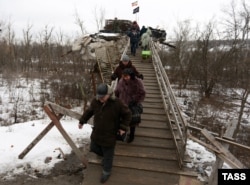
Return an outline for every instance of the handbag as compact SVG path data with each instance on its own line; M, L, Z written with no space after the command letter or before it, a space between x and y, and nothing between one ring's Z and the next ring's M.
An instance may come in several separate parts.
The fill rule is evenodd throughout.
M117 140L121 141L126 142L128 138L128 132L126 132L123 134L121 136L119 132L117 132L116 139Z
M141 121L141 115L143 112L143 107L141 103L134 103L129 105L129 109L130 109L132 113L132 117L131 124L139 124Z

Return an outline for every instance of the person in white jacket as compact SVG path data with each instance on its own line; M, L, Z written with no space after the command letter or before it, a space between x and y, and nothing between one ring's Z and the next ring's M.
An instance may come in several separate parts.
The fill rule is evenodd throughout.
M152 33L150 29L148 28L146 32L142 34L141 39L141 46L143 50L148 50L149 48L150 36L151 38Z

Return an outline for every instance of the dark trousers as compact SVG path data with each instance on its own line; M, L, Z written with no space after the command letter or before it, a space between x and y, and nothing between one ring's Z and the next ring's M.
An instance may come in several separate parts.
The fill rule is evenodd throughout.
M132 42L130 43L131 49L131 54L134 55L136 54L137 42Z
M130 126L130 138L133 139L134 139L135 131L136 127L134 126Z
M103 169L104 173L108 174L111 173L112 165L113 164L114 152L115 146L113 147L107 147L101 146L92 141L91 142L90 147L90 151L96 153L98 155L103 157Z

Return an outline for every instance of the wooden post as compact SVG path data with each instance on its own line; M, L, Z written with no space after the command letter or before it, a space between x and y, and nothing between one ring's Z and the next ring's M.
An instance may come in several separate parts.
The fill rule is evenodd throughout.
M73 150L82 163L87 167L88 163L88 162L85 158L83 154L76 146L64 129L58 119L56 115L50 110L48 106L44 106L44 109L47 114L53 122L54 124L57 128L64 138L66 140Z
M219 150L224 157L222 158L230 165L235 168L244 168L244 165L235 157L229 152L227 148L226 148L220 143L210 134L209 133L206 129L203 129L201 132L206 138L207 139ZM218 156L220 156L219 154Z
M47 101L45 102L45 106L48 105L52 108L53 108L53 112L54 110L57 114L58 113L74 118L77 120L79 120L81 118L81 114L75 112L66 108L60 106L54 103Z
M23 159L28 152L44 137L51 129L54 125L53 121L52 123L51 121L49 124L37 137L25 148L21 154L19 154L18 158L21 159ZM59 115L58 119L60 120L63 116L62 114L60 115Z
M217 184L218 180L218 169L220 169L223 165L224 161L221 159L216 155L216 160L212 168L212 172L208 180L208 185L212 185ZM232 137L233 133L233 132L235 129L235 124L234 122L230 122L232 123L228 126L226 131L224 135L226 137ZM230 148L229 147L229 144L223 144L222 146L226 149Z

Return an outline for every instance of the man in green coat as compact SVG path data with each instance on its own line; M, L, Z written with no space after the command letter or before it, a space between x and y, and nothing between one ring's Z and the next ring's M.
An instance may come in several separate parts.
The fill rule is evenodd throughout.
M114 153L116 141L117 133L122 135L128 130L131 119L131 113L127 106L114 96L112 88L106 84L100 84L97 88L97 93L96 97L92 101L89 108L85 111L79 121L79 128L81 129L86 122L94 115L93 125L93 129L91 134L91 138L90 151L95 153L98 155L103 157L103 170L101 178L101 183L105 183L111 175L111 171L113 162Z

